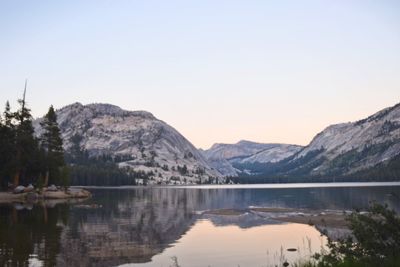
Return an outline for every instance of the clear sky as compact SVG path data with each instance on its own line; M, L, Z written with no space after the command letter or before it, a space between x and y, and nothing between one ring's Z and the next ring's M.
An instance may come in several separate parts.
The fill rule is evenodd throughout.
M96 102L111 103L130 110L147 110L176 128L196 146L206 148L217 142L231 143L244 139L262 142L275 142L307 144L314 135L330 124L360 119L388 106L400 102L400 1L339 0L335 1L281 1L253 0L151 1L118 0L42 1L0 0L0 105L10 99L12 106L21 95L25 77L29 80L27 99L35 117L43 115L51 103L57 108L78 101L84 104Z

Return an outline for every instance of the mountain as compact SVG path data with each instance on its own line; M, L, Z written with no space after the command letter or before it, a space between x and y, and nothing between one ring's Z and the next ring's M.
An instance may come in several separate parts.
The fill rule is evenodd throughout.
M201 151L212 167L213 167L225 176L239 176L242 172L251 174L252 170L245 167L247 164L262 163L270 163L277 162L291 156L297 152L302 148L301 146L284 144L265 144L242 140L235 144L214 144L210 149Z
M118 165L136 171L141 171L149 174L151 183L194 183L212 180L216 181L222 176L219 172L211 168L206 160L192 144L175 129L146 111L127 111L111 104L95 104L83 105L79 103L74 103L56 111L60 128L64 142L64 147L67 152L71 152L76 145L87 152L90 157L98 157L107 156L118 160ZM35 132L38 136L41 131L40 124L42 118L34 121Z
M332 178L344 179L391 180L400 179L400 104L387 108L360 121L331 125L314 137L310 144L304 147L287 144L265 144L246 141L241 141L235 144L216 144L207 150L198 150L176 130L164 122L154 117L151 113L143 111L127 111L109 104L96 104L84 105L76 103L56 111L66 151L70 154L77 146L93 158L106 156L113 158L120 168L145 173L150 183L173 183L224 182L223 176L239 177L244 179L263 178L262 182L273 181L326 181ZM41 133L40 123L43 119L38 119L33 122L37 136Z
M382 110L364 119L354 122L343 123L329 126L320 133L316 135L310 144L291 156L278 162L263 164L242 162L237 164L232 165L236 168L248 168L261 174L265 177L286 177L290 178L307 177L311 179L317 177L322 179L331 177L353 179L400 179L400 104Z

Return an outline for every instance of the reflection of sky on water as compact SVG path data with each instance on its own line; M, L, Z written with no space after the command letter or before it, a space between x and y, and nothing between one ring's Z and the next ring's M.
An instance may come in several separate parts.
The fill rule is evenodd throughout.
M172 257L177 257L180 266L191 266L195 267L210 266L216 267L235 266L267 266L278 263L283 263L283 259L293 262L303 259L307 259L310 255L321 251L321 247L326 243L326 238L321 236L319 232L311 226L299 224L287 224L258 226L246 229L242 229L234 225L217 227L208 220L199 220L188 232L171 247L166 249L163 253L153 257L151 262L143 264L127 264L123 266L139 266L144 267L169 266ZM297 252L288 252L287 248L296 248Z
M302 247L302 239L307 236L312 239L312 245L320 246L319 233L314 228L307 225L285 224L271 224L270 220L243 217L226 219L201 217L199 211L218 209L244 209L250 207L276 207L341 210L348 210L367 207L369 202L373 200L386 203L395 210L400 211L400 187L390 187L334 188L268 188L246 189L145 188L118 189L93 189L93 198L78 204L36 205L0 205L0 266L9 261L22 264L32 260L34 254L39 261L44 261L50 266L56 263L59 266L112 266L130 263L148 263L152 260L165 266L171 266L169 256L178 256L180 262L188 263L190 259L207 259L206 265L217 266L223 262L221 256L232 260L233 266L252 266L251 261L261 261L257 266L265 266L268 259L274 261L272 255L283 246ZM209 257L201 256L208 253ZM294 237L297 241L292 243Z

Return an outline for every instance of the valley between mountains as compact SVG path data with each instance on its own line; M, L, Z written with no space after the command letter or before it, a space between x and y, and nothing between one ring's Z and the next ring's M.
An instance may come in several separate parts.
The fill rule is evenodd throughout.
M72 167L72 185L117 185L140 184L179 184L281 182L350 181L391 181L400 179L400 104L387 108L359 121L331 125L316 135L307 147L291 144L258 143L243 140L235 144L215 144L207 150L198 149L187 139L174 128L146 111L127 111L111 104L94 104L84 105L75 102L56 111L57 119L61 132L67 161ZM42 131L39 118L34 121L35 132L38 136ZM123 179L115 183L111 180L126 175ZM100 178L89 178L97 171Z

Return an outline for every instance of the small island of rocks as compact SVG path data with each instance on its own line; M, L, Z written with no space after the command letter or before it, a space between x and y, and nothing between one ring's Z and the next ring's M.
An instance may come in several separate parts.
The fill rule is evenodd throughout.
M91 193L84 189L67 187L69 188L58 187L53 185L39 189L34 188L31 184L27 186L18 186L12 190L5 192L0 192L0 203L15 202L34 202L38 200L51 199L60 199L83 198L87 198L91 197Z

